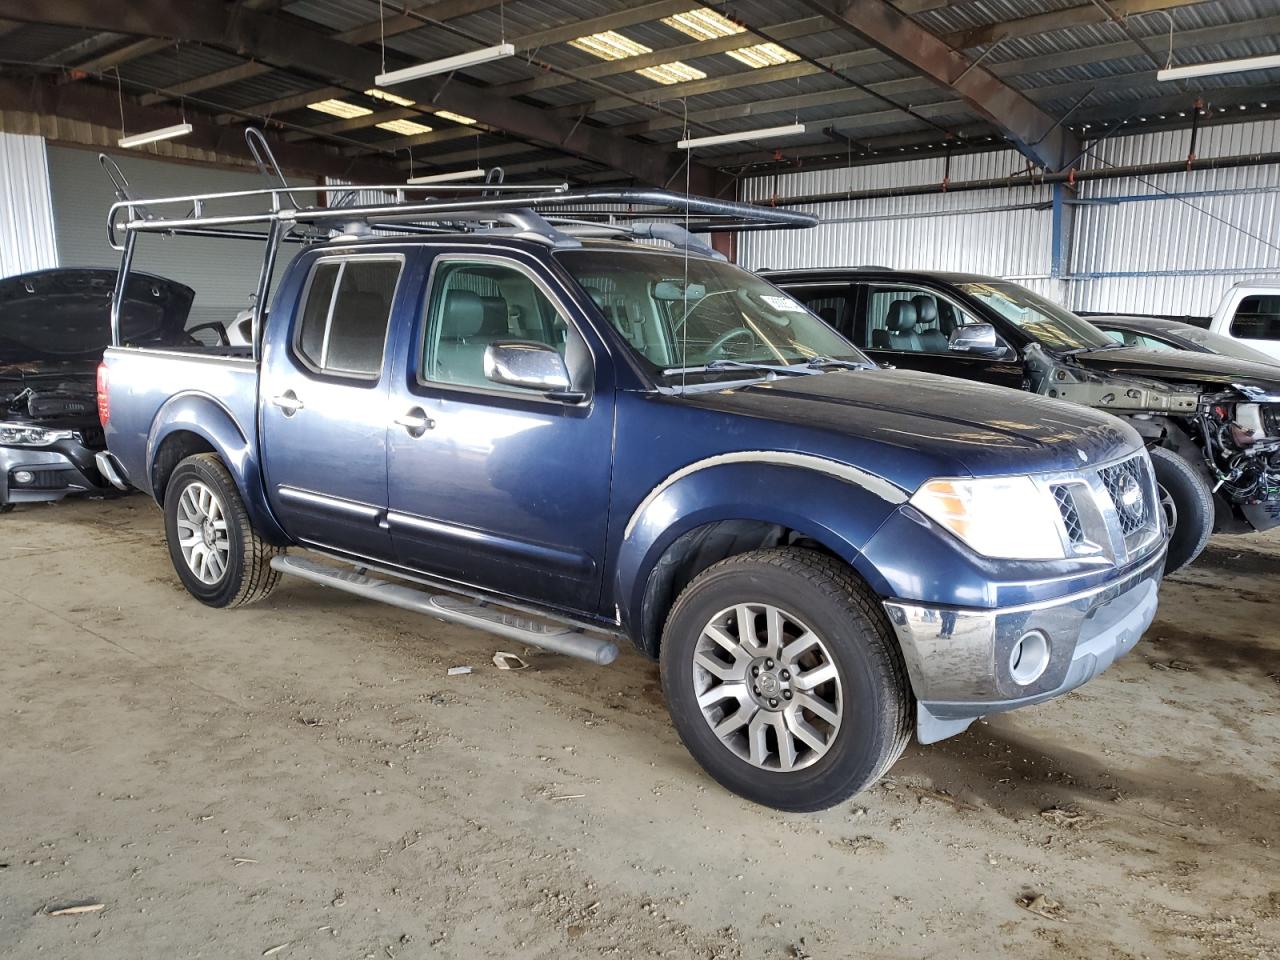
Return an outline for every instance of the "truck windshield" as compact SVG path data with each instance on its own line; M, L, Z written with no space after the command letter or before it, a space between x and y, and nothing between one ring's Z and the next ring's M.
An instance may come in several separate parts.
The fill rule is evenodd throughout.
M723 262L638 249L626 250L583 249L558 253L558 259L661 384L677 383L690 376L742 379L746 375L764 375L767 370L750 370L749 364L802 365L821 358L872 366L863 354L792 297L745 270Z
M1083 318L1015 283L993 279L976 282L964 282L957 285L962 291L986 304L1025 333L1043 345L1055 350L1084 350L1114 346L1115 341Z

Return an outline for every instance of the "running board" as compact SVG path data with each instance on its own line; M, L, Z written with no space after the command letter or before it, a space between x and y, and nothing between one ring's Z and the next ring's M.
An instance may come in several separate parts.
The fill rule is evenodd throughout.
M291 555L280 555L271 559L271 567L277 571L397 607L501 636L513 640L602 665L612 663L618 655L618 647L607 639L589 636L579 628L545 622L474 600L447 594L429 594L422 590Z

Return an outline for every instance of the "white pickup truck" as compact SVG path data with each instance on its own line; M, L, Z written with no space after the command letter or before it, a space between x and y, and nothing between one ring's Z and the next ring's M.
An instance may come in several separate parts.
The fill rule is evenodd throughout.
M1268 355L1280 364L1280 281L1249 280L1235 284L1226 292L1210 324L1211 331L1239 342Z

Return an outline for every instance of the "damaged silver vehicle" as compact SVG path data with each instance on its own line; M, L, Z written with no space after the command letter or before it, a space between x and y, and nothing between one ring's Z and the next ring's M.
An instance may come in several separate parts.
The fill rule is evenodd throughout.
M68 495L107 491L110 487L95 463L96 454L105 448L96 399L96 371L110 339L110 299L116 276L115 269L67 268L33 272L0 280L0 514L12 511L17 504L60 500ZM141 344L178 344L189 338L185 328L194 294L189 287L153 275L135 274L130 277L122 319L129 341Z

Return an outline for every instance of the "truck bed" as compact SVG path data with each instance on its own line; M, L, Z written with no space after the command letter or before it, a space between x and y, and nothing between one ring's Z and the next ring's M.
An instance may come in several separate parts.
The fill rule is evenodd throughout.
M110 347L103 356L109 379L110 414L106 432L108 446L131 484L146 493L154 493L148 467L160 434L171 425L181 423L187 415L185 409L212 401L226 413L249 449L256 449L258 367L246 348L233 347L161 348Z

